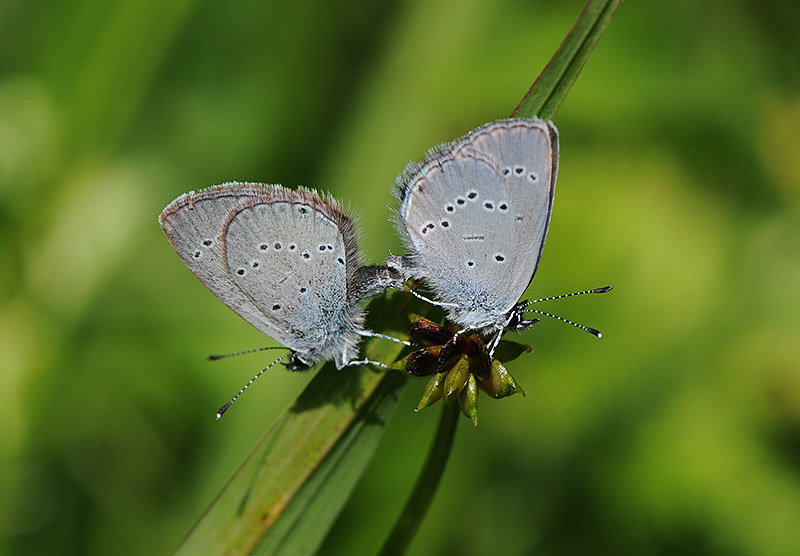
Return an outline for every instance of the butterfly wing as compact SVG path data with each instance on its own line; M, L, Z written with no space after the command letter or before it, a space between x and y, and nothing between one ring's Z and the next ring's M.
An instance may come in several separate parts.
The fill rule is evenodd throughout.
M499 324L525 291L537 269L549 225L556 179L558 154L557 131L551 123L535 119L513 119L486 124L454 142L434 149L421 164L410 167L398 180L398 197L401 203L397 222L411 250L408 268L409 276L426 279L441 300L458 305L449 311L450 317L461 325L476 328Z
M338 355L348 360L358 341L357 331L364 317L356 303L352 303L348 289L358 266L354 232L350 219L333 200L323 198L311 191L253 184L227 184L182 196L165 208L160 217L161 225L175 250L194 274L222 301L254 327L295 351L309 364Z

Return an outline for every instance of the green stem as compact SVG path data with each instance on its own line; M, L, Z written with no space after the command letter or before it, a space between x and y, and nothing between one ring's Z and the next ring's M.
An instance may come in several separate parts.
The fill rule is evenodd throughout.
M460 415L459 403L444 403L435 437L421 472L410 496L392 531L380 551L380 556L394 556L403 554L413 538L432 501L442 477L451 451Z
M512 113L511 117L530 117L537 116L543 119L551 119L560 107L613 16L622 0L588 0L571 30L540 75Z

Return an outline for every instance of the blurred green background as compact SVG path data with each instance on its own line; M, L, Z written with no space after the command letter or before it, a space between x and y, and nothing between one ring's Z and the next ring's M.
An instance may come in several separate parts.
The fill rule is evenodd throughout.
M162 207L182 192L234 179L310 186L331 191L361 216L364 250L370 262L403 251L388 221L394 175L429 147L510 113L569 30L582 1L460 0L239 2L124 0L2 1L0 5L0 551L10 554L170 554L279 412L300 392L312 375L272 370L218 423L213 413L272 357L255 355L211 363L204 356L270 343L205 290L173 252L155 220ZM613 293L556 302L549 309L604 331L603 341L549 320L521 336L536 349L509 366L528 394L496 402L482 396L478 429L463 421L447 474L410 554L643 554L800 555L800 66L800 5L794 1L624 2L556 119L561 137L561 164L555 210L542 265L528 295L538 297L613 283ZM363 480L322 550L326 554L372 554L394 521L424 457L439 408L412 413L424 383L412 381Z

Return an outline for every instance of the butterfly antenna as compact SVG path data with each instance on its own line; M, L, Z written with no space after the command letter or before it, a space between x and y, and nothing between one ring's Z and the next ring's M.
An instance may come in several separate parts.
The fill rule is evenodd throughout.
M526 312L534 312L534 313L550 317L590 333L599 338L603 338L602 333L595 329L572 321L557 315L542 311L533 309L525 309Z
M278 349L289 349L282 346L270 346L268 347L263 347L245 350L231 353L223 354L216 354L207 356L207 359L212 361L230 357L263 351L267 350Z
M273 366L292 354L290 352L278 358L263 369L247 382L234 397L220 408L216 415L216 419L219 420L228 409L249 387L249 386L265 372ZM260 351L258 350L250 350L253 351Z
M523 308L535 303L552 300L560 299L575 296L589 294L595 294L606 293L614 288L610 285L604 287L559 295L550 297L542 298L530 301L527 301L520 303L519 307Z
M602 333L596 329L577 323L563 317L539 310L525 308L535 303L565 298L579 295L605 293L611 290L613 286L609 285L604 287L565 294L528 301L521 303L518 307L518 311L531 312L550 317L585 331L599 338L602 338Z

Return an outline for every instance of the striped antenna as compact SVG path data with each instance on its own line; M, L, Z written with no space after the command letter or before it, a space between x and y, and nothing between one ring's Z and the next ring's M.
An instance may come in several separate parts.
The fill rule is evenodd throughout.
M216 415L216 419L219 420L228 409L249 387L254 381L260 377L263 373L282 360L291 355L291 351L283 355L271 363L257 374L245 384L235 396L220 408ZM249 350L252 351L260 351L258 350Z
M519 313L526 312L530 312L549 317L583 330L599 338L603 337L601 332L596 329L577 323L563 317L543 311L534 309L528 309L529 306L535 303L565 298L579 295L605 293L611 290L613 286L609 285L604 287L565 294L528 301L522 302L515 307L515 312Z
M207 359L212 361L230 357L253 353L267 350L278 349L290 349L283 346L271 346L269 347L263 347L245 350L242 351L224 354L220 354L208 355Z
M596 329L582 325L562 317L553 314L538 310L530 309L525 309L526 312L534 312L534 313L550 317L590 333L598 338L602 338L602 334Z
M524 308L535 303L552 300L560 299L580 295L606 293L614 288L610 285L604 287L559 295L550 297L542 298L530 301L525 301L518 304L517 308Z

